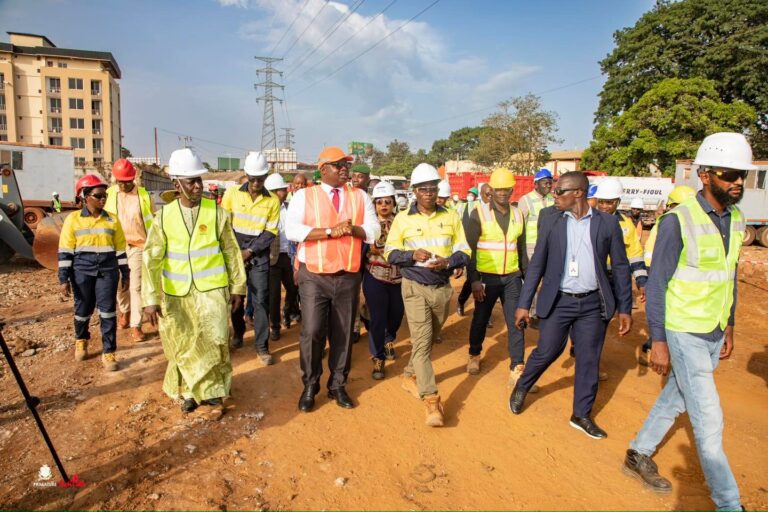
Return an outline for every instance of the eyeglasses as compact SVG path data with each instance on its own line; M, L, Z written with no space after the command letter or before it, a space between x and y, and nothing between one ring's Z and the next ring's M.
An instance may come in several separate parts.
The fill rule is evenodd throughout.
M251 182L261 182L265 181L266 177L267 176L248 176L248 181Z
M578 188L564 188L558 187L552 190L553 194L558 195L562 195L568 192L572 191L581 190Z
M91 196L89 197L93 197L99 200L103 200L107 198L107 194L105 193L94 193L89 195Z
M379 198L374 200L375 205L392 205L395 203L390 199Z
M438 187L432 186L434 187L418 187L417 186L416 191L422 194L436 194L438 191Z
M747 175L747 171L743 170L710 170L709 173L715 175L720 179L727 182L732 183L740 179L745 180Z
M343 161L335 162L328 164L337 168L338 169L348 169L350 168L350 164L348 161L344 160Z

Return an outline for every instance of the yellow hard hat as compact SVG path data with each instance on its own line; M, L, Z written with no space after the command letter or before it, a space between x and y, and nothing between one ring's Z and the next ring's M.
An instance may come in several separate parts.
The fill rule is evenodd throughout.
M508 168L502 167L498 167L492 172L489 183L492 188L512 188L516 185L516 180L512 172Z
M680 185L675 187L670 193L668 197L668 203L680 204L691 198L692 198L696 195L696 191L692 187L684 185Z

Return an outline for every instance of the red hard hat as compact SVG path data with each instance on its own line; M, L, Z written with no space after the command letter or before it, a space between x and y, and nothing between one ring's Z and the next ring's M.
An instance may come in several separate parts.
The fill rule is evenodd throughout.
M83 188L90 188L97 187L101 186L106 187L107 185L100 177L92 174L87 174L78 180L76 184L76 195L80 196Z
M131 162L126 159L118 159L114 164L112 169L112 173L115 179L119 181L129 181L134 180L136 175L136 171L134 167Z

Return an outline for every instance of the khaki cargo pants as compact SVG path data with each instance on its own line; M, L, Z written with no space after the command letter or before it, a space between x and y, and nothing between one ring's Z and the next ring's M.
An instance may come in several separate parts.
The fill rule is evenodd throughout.
M119 285L117 295L119 312L123 314L130 312L130 327L140 327L142 322L141 291L142 260L143 248L132 246L126 246L126 255L130 272L129 290L124 291Z
M450 284L439 286L429 286L421 284L403 277L402 282L402 294L412 342L411 358L403 373L408 376L415 374L418 388L421 397L438 393L431 359L431 351L434 338L438 336L448 315L450 302L453 291Z

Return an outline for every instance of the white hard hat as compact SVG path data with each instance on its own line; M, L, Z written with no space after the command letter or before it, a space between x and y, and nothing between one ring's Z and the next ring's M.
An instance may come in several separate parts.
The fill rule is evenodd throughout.
M620 180L615 177L606 177L598 183L597 191L594 197L597 199L612 200L621 198L623 191L623 187Z
M269 168L266 157L260 152L249 152L245 160L244 169L245 173L249 176L264 176L268 174Z
M373 188L372 193L372 197L373 199L385 197L390 197L395 196L395 191L394 187L390 182L386 181L381 181Z
M53 191L52 194L52 196L55 196L59 194L55 191Z
M446 181L444 180L439 183L438 184L438 197L445 198L450 198L451 194L451 189L450 184Z
M758 168L752 163L752 150L750 145L743 134L727 132L721 132L707 136L699 147L693 165L719 167L741 170L754 170Z
M175 150L171 155L169 161L169 168L168 173L173 178L193 178L201 176L207 172L207 170L198 156L188 147L183 149Z
M269 191L283 189L287 188L287 184L279 173L273 173L268 176L265 180L264 184L265 188Z
M419 163L414 169L411 175L411 186L417 185L422 183L442 180L436 168L430 164L424 163Z
M645 205L643 199L639 197L636 197L632 199L630 206L630 208L637 209L644 209Z

